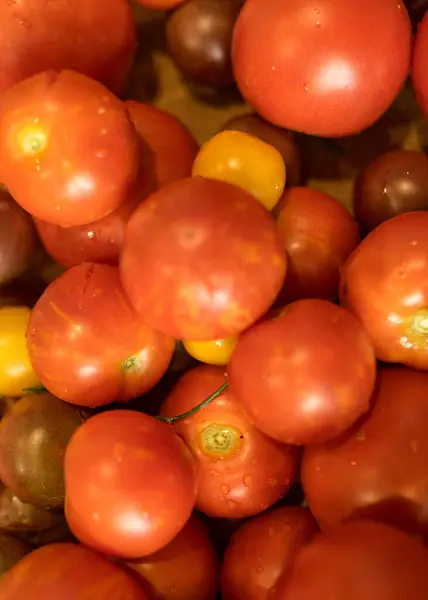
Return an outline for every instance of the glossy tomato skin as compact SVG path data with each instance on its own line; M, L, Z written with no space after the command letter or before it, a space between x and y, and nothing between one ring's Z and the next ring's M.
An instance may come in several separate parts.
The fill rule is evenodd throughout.
M428 240L426 234L428 223L428 211L419 211L400 215L383 223L368 235L350 256L341 273L341 287L340 291L341 303L357 316L372 339L378 358L384 362L402 363L415 368L428 369L428 331L426 323L428 300L428 281L426 277L428 266Z
M281 287L286 269L286 259L275 223L269 213L249 194L230 184L200 177L193 177L171 184L149 197L134 213L127 226L120 266L122 281L126 292L136 310L153 326L167 334L177 338L203 341L233 336L248 327L270 307Z
M127 300L120 282L119 270L113 266L84 263L65 272L48 287L32 311L27 334L28 350L33 367L45 387L59 398L78 405L99 406L115 401L126 401L139 396L150 390L161 378L166 371L174 351L174 340L150 327L135 312Z
M424 17L418 27L415 42L412 67L412 82L418 102L425 115L428 115L428 78L426 74L426 66L428 58L428 12L426 12Z
M256 427L266 434L281 442L304 445L330 439L340 434L353 424L368 408L375 381L376 365L374 352L368 336L358 321L347 311L329 302L322 300L301 300L289 305L275 318L261 322L242 334L227 369L229 385Z
M3 95L0 104L0 178L16 201L33 216L65 227L80 225L92 222L114 211L126 198L136 180L139 164L139 146L134 127L123 104L101 84L74 71L46 71L17 84Z
M241 518L257 514L277 502L290 488L296 473L298 456L295 448L279 444L268 438L251 425L232 392L227 389L215 400L192 416L185 419L175 421L173 425L178 435L182 437L193 454L197 466L198 492L196 507L210 517ZM183 376L161 407L161 414L168 417L182 414L193 408L219 388L225 381L224 367L200 366L190 371Z
M333 301L338 298L339 271L360 241L358 225L346 208L332 197L320 191L305 187L291 187L286 190L275 210L277 223L288 258L288 266L286 278L278 301L284 303L305 298L322 298Z
M275 591L275 587L283 573L289 570L296 555L301 548L310 541L318 530L316 521L308 510L300 507L281 507L261 515L244 524L234 535L227 549L223 560L221 574L221 591L223 600L268 600Z
M68 543L55 543L36 550L29 554L4 576L0 583L0 597L4 600L55 600L85 600L91 598L99 600L147 600L147 596L141 586L127 573L101 556L79 545Z
M151 600L215 600L218 588L218 559L207 530L195 512L186 525L170 543L159 551L143 559L127 563L128 567L132 568L141 579L141 583Z
M103 413L90 418L75 434L68 445L65 460L65 479L67 492L66 507L66 517L72 531L81 542L104 553L128 559L138 558L152 554L167 545L182 529L191 515L195 502L197 489L195 465L189 450L171 427L147 415L133 411L117 410Z
M235 29L233 49L233 61L236 80L243 95L261 116L277 125L310 134L330 137L347 135L361 131L376 121L389 107L404 83L409 70L412 36L410 21L404 5L397 0L365 0L357 3L344 0L272 0L267 4L257 0L248 0L242 10ZM367 64L373 65L368 72Z

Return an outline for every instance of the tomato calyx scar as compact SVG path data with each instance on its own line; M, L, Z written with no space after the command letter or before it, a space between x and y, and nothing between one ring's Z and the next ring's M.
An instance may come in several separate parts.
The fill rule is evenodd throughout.
M239 430L232 426L213 423L204 428L200 433L199 440L200 449L204 454L217 459L226 459L231 457L236 454L242 443L243 435Z
M180 420L190 417L207 406L219 396L223 393L223 392L228 386L228 382L225 382L214 392L199 404L183 414L171 417L164 416L160 415L155 418L165 423L170 425L174 422Z
M416 311L412 318L411 323L411 328L414 333L422 335L428 335L428 308L421 308Z

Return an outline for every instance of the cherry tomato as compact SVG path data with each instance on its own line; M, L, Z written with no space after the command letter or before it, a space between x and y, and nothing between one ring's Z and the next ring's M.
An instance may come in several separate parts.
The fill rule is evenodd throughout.
M415 368L428 369L428 281L426 274L428 267L428 239L426 234L428 225L428 212L421 211L403 214L386 221L368 235L351 255L342 271L341 278L341 302L359 318L372 339L378 358L386 362L402 363Z
M172 541L161 550L143 559L128 564L141 578L142 584L151 600L215 600L218 587L218 559L207 531L195 512L184 527Z
M308 510L298 507L281 507L253 519L241 527L234 535L223 559L221 574L221 583L222 599L227 600L268 600L274 593L276 585L282 574L288 571L298 551L311 540L317 530L316 522Z
M234 184L253 195L264 206L270 211L277 203L283 192L286 179L285 165L281 155L274 147L258 138L240 131L229 130L220 132L203 145L193 165L193 174Z
M65 479L67 492L66 507L66 518L73 532L83 543L104 553L129 559L140 558L154 553L166 546L186 524L193 510L197 493L195 465L188 449L171 427L147 415L133 411L117 410L99 414L86 421L72 438L67 448L65 460Z
M229 361L237 344L237 336L228 338L203 342L201 341L184 341L184 347L189 354L196 359L201 362L213 365L226 365Z
M33 549L30 545L23 541L9 535L3 534L0 533L0 593L1 591L1 581L4 574L29 553Z
M127 196L135 181L139 164L138 139L125 107L101 84L73 71L46 71L17 84L3 95L0 102L0 163L1 179L17 202L33 216L65 227L86 224L101 218L114 211Z
M124 294L120 281L118 269L111 266L86 263L72 268L52 283L38 301L32 312L28 330L28 349L33 366L44 386L55 395L66 401L85 406L98 406L115 401L126 401L150 390L166 372L174 350L174 340L150 327L133 310Z
M147 600L147 596L139 584L127 573L101 556L81 546L69 543L56 543L36 550L30 553L6 574L0 582L0 597L4 600L57 600L93 600Z
M271 0L267 3L257 0L249 0L245 5L238 19L234 34L233 61L236 80L243 95L261 116L277 125L310 134L330 137L347 135L361 131L376 121L389 107L405 82L409 68L412 40L412 30L406 9L400 0L362 0L356 3L345 0Z
M305 187L287 188L275 212L278 227L288 256L287 276L278 300L283 303L304 298L322 298L334 301L338 298L339 271L350 254L358 244L360 239L357 223L346 208L328 194Z
M12 491L0 483L0 530L17 533L28 532L46 531L57 525L62 521L61 516L55 512L50 510L46 510L42 507L22 502Z
M273 438L283 442L303 445L330 439L345 431L369 408L369 401L374 386L376 367L374 352L366 333L358 321L347 311L329 302L322 300L301 300L287 306L277 318L261 322L242 334L227 369L229 384L256 427Z
M279 500L291 487L297 468L297 452L295 448L277 443L266 437L251 424L231 391L227 390L207 406L188 418L175 421L173 425L178 435L183 438L193 455L197 464L198 492L196 507L202 512L213 517L241 518L259 513ZM220 387L225 381L224 370L220 367L200 366L184 375L161 407L161 414L170 417L182 414L192 409Z
M412 82L419 104L425 115L428 115L428 77L426 73L426 66L428 59L428 10L418 28L415 40L412 69Z
M286 269L286 259L274 220L258 201L242 190L230 184L200 177L193 177L167 186L151 196L135 211L127 226L120 266L123 286L135 309L154 327L176 338L202 341L233 336L244 330L256 320L270 307L281 287Z

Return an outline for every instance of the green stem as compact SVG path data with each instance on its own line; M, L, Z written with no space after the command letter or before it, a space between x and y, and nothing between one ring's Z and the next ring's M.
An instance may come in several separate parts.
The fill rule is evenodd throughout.
M225 382L224 384L203 401L199 404L188 411L182 414L173 417L159 416L155 417L159 420L167 424L171 425L173 422L190 417L200 410L204 408L210 404L214 400L223 393L223 392L228 386L228 382Z

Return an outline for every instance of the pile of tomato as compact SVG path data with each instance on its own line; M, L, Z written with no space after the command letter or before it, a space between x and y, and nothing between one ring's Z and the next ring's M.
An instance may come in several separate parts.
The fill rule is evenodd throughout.
M428 156L422 151L391 148L363 167L355 180L352 212L331 195L308 185L301 140L314 138L320 151L344 152L335 138L357 136L384 116L405 85L414 89L420 112L428 116L428 1L380 0L138 0L142 7L166 11L165 46L188 85L214 86L220 95L236 84L247 106L199 147L191 132L171 113L134 99L128 82L137 51L136 7L123 0L6 0L0 4L0 476L0 600L408 600L428 600Z

